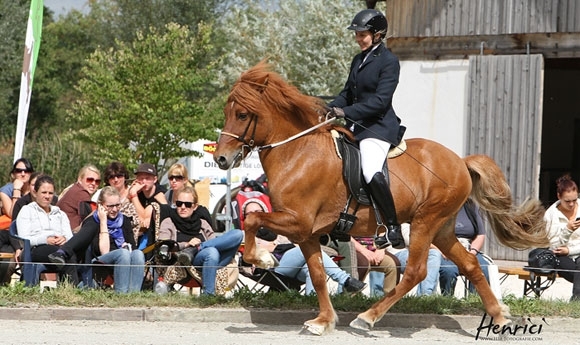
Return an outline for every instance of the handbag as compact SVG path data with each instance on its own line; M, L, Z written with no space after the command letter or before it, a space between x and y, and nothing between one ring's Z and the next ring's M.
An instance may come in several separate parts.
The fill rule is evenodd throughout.
M163 275L164 280L166 284L170 285L175 284L184 283L184 279L185 281L189 280L189 276L185 268L180 266L179 266L172 265L167 267Z
M530 251L528 261L529 266L534 268L538 268L537 272L546 274L553 273L556 268L560 266L560 261L556 255L550 250L546 248L537 248Z

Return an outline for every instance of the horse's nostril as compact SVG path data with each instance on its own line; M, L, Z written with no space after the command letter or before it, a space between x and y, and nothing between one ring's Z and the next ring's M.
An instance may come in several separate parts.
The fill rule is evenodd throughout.
M227 159L223 156L217 156L219 157L214 157L215 162L216 162L221 169L226 169L223 167L227 167Z

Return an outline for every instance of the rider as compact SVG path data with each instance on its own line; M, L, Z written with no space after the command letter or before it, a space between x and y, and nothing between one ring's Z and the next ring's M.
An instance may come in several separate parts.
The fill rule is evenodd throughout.
M348 78L342 92L328 105L335 117L346 117L347 124L360 144L362 171L366 182L369 186L372 201L382 212L387 224L387 234L383 235L374 234L376 247L383 248L391 245L397 249L405 246L397 218L395 206L387 178L383 173L383 163L386 169L386 158L391 145L399 145L406 127L400 125L400 120L395 113L392 104L393 97L398 81L400 68L398 59L383 43L388 25L386 18L381 12L373 9L367 9L357 13L348 29L355 31L355 39L362 51L352 61Z

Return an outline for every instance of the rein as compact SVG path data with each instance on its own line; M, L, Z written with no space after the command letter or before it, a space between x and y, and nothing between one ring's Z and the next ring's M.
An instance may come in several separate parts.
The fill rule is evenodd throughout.
M241 136L231 133L222 131L221 134L230 136L243 143L251 149L254 150L254 136L257 123L257 116L253 115L252 119ZM282 141L271 144L256 147L257 151L261 151L265 149L271 149L289 142L305 135L321 127L334 121L335 119L333 116L320 123L303 131L292 136ZM248 142L244 139L251 125L254 118L256 119L250 140Z

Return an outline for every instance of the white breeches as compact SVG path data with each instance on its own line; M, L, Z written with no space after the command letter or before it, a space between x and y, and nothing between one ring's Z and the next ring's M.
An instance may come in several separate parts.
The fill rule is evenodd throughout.
M361 156L361 163L363 175L366 183L370 182L375 173L382 171L383 165L391 145L390 143L374 138L362 139L359 144Z

